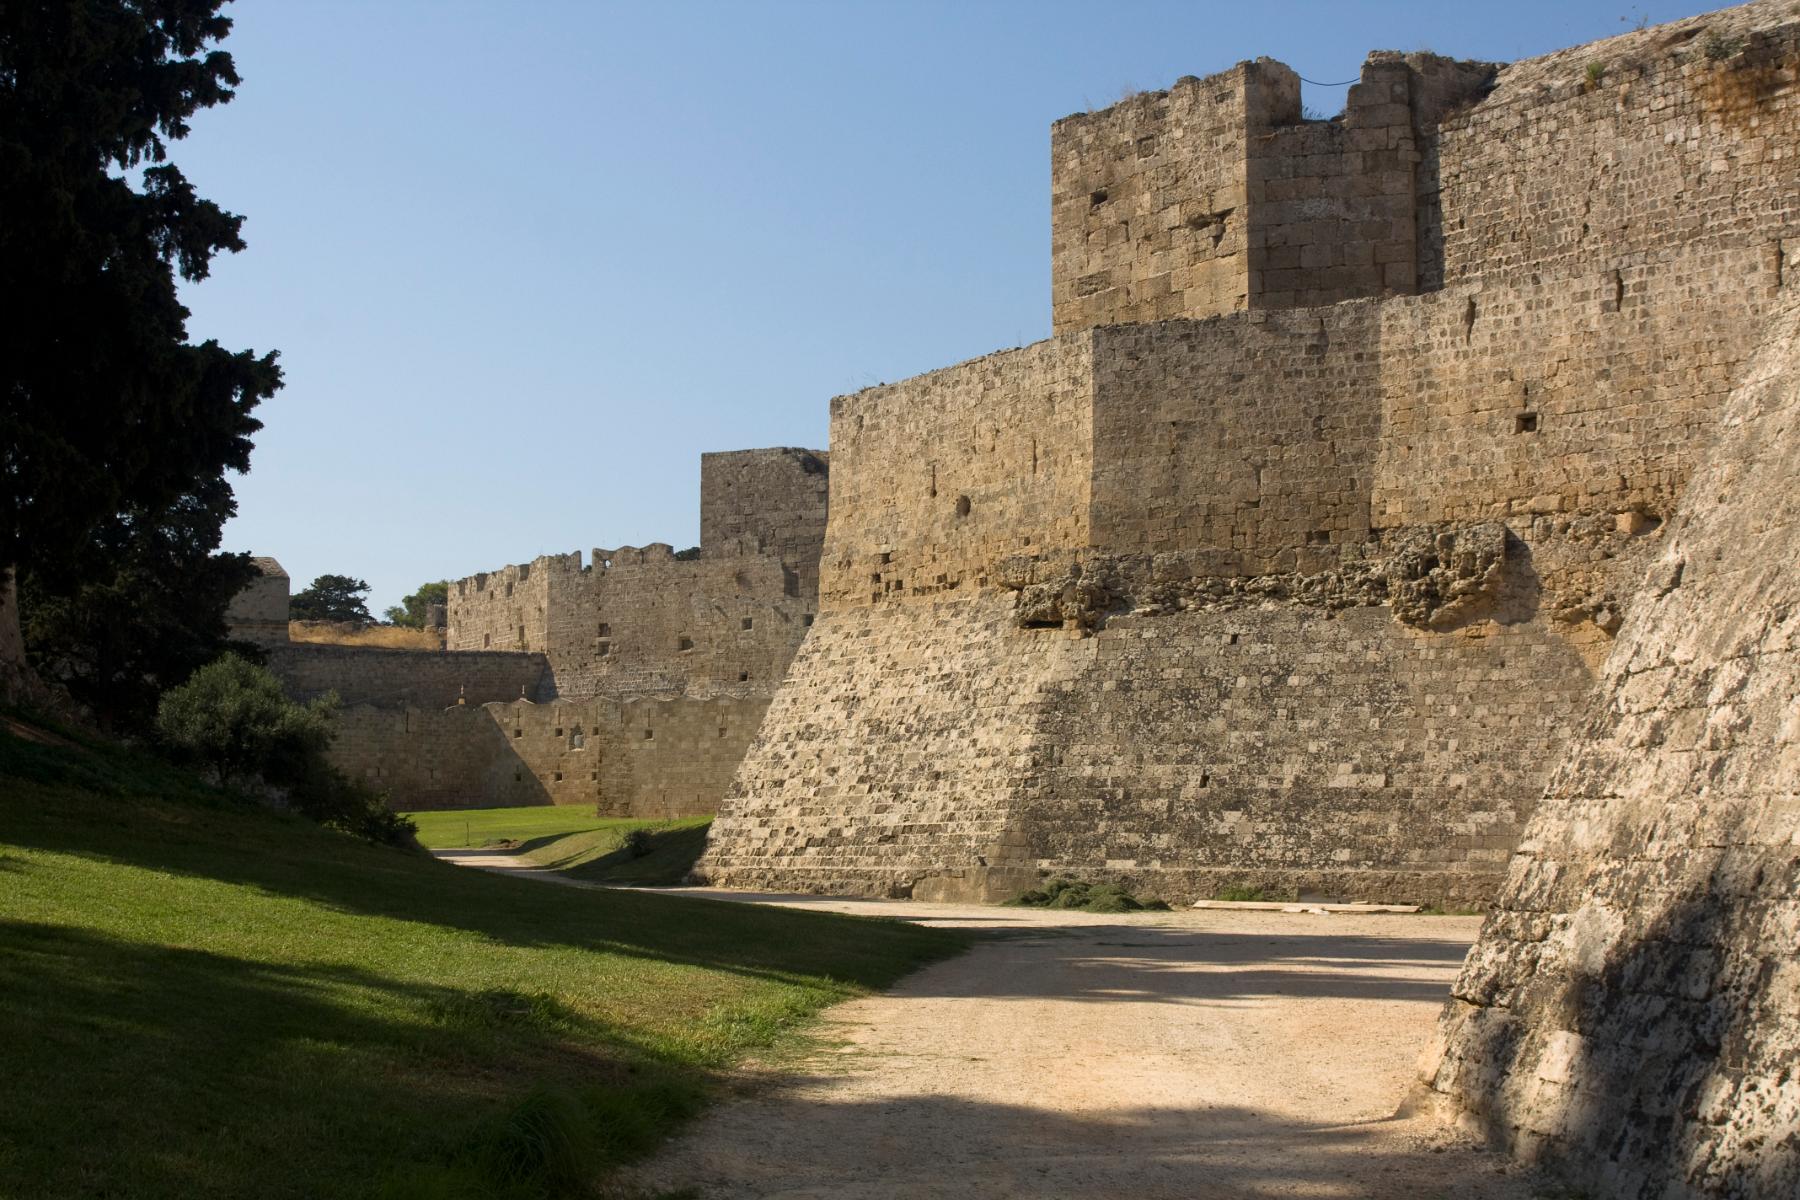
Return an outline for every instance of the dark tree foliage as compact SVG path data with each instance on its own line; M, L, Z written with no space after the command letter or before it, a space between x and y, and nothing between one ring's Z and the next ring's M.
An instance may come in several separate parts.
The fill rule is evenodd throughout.
M225 643L224 606L258 574L248 555L214 555L221 518L206 502L206 491L230 493L224 480L215 480L200 495L178 504L155 520L137 520L135 512L105 521L84 546L94 562L93 578L68 589L45 588L34 573L24 576L24 635L41 672L57 680L109 727L142 730L154 714L159 693L217 655ZM239 646L239 652L260 659L255 647Z
M447 580L421 584L417 591L404 597L401 605L388 607L383 614L389 625L422 629L427 627L427 609L431 604L447 604L448 586Z
M0 5L0 292L9 298L0 347L0 564L19 568L28 648L41 667L108 716L143 715L142 694L177 681L220 647L225 605L252 572L240 559L215 557L221 526L236 508L225 472L248 470L256 404L281 386L275 356L189 343L176 279L203 280L214 253L242 249L241 218L200 197L166 155L197 110L228 101L238 80L230 56L210 47L230 31L219 0L5 0Z
M366 598L371 586L365 581L342 575L325 574L316 577L309 587L290 598L290 619L306 620L371 623L373 619L366 606Z

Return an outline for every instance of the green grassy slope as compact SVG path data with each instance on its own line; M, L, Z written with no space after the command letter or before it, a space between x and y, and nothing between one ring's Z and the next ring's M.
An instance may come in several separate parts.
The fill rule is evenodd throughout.
M596 817L591 806L541 806L412 812L405 814L418 825L418 840L429 849L480 847L496 841L520 841L534 838L615 828L628 828L646 823L617 818Z
M515 854L541 866L585 881L638 886L673 886L682 883L703 849L711 818L703 817L663 821L595 817L585 808L541 806L533 807L407 813L419 826L419 842L429 849L478 847L494 844L510 844ZM648 852L634 855L623 847L627 833L641 829L648 837Z
M650 1148L706 1096L709 1075L778 1040L821 1006L881 985L962 945L957 936L913 926L627 892L578 891L447 866L420 855L369 846L237 803L149 760L101 747L79 752L0 736L0 1176L0 1194L22 1197L574 1196L605 1165Z

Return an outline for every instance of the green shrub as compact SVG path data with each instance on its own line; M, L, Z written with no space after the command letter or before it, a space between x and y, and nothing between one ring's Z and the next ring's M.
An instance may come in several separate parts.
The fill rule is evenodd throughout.
M218 784L243 785L259 779L277 786L296 784L307 776L332 739L337 697L330 694L303 706L287 698L272 673L230 652L195 671L187 682L164 693L158 706L155 731L175 756L208 770Z
M228 653L196 671L187 682L164 693L157 710L156 731L171 756L200 767L222 785L244 787L260 782L282 791L291 806L314 821L371 841L389 844L410 844L417 826L388 807L385 796L346 776L324 758L333 738L337 700L333 694L303 705L289 699L271 672Z
M620 846L631 859L640 859L649 855L655 847L653 838L649 830L642 828L634 828L625 833L621 839Z
M1230 885L1219 889L1214 896L1215 900L1238 902L1267 902L1277 899L1260 886Z

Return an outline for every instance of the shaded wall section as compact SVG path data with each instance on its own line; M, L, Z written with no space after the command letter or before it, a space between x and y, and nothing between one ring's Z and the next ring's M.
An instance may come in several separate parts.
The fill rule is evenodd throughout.
M711 814L726 789L768 706L763 698L720 697L715 699L528 701L442 708L358 706L346 710L330 757L353 776L389 794L391 805L401 810L553 804L590 806L603 815L654 819Z
M1638 607L1607 663L1593 714L1553 778L1441 1023L1445 1049L1429 1081L1470 1121L1526 1157L1542 1159L1607 1197L1786 1196L1800 1192L1800 796L1800 307L1778 317L1766 347L1722 416L1720 435L1647 579Z

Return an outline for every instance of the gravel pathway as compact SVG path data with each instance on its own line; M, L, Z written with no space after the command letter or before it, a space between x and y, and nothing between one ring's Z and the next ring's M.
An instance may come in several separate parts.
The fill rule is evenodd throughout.
M835 1007L822 1020L820 1048L797 1066L750 1076L741 1095L714 1108L656 1158L619 1181L620 1195L688 1194L708 1199L855 1200L896 1197L1062 1198L1091 1197L1259 1200L1264 1197L1527 1200L1539 1194L1530 1177L1500 1156L1480 1151L1426 1116L1395 1116L1411 1089L1414 1064L1479 922L1478 918L1307 914L1222 910L1117 916L676 889L683 894L897 917L995 932L966 955L919 972L887 993ZM467 864L507 869L492 854Z

